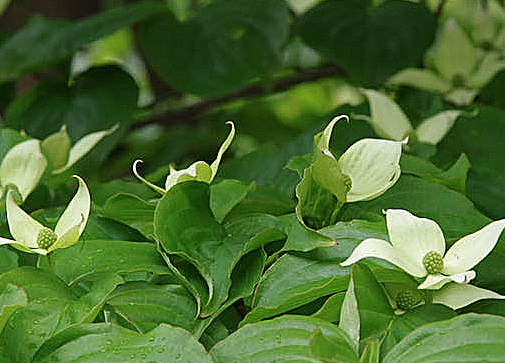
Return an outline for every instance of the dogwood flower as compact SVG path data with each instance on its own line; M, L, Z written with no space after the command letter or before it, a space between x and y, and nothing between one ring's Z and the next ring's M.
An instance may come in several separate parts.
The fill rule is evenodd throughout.
M485 289L466 283L455 283L451 282L439 289L434 291L432 297L433 303L439 303L450 307L453 309L459 309L481 299L505 299L505 296L499 294L493 291Z
M418 141L435 145L447 134L462 111L456 110L448 110L437 114L422 121L416 129L413 128L408 118L398 105L391 99L378 91L366 89L363 92L369 100L371 117L366 117L367 121L371 124L378 136L398 141L403 139L407 136L411 136Z
M411 275L419 278L426 277L423 283L417 287L421 289L438 289L452 281L458 283L467 283L475 277L476 273L470 269L478 263L491 252L505 226L505 219L492 222L480 230L462 238L452 245L449 250L445 252L445 241L442 231L436 222L423 218L419 218L404 210L388 209L385 214L390 242L373 238L365 239L354 250L348 259L341 263L342 266L350 265L366 257L375 257L386 260L398 266Z
M204 161L197 161L187 168L181 170L177 170L170 166L170 171L165 183L165 188L162 188L148 181L137 172L137 165L143 160L136 160L133 165L133 172L136 177L151 188L163 195L172 187L177 184L182 182L191 180L202 181L210 184L217 173L220 162L225 151L227 150L233 139L235 134L235 128L233 122L229 121L227 123L232 127L229 134L222 144L219 150L215 161L210 166Z
M405 141L393 141L377 139L362 139L350 146L338 160L334 156L329 149L329 143L334 125L341 119L349 119L345 114L334 118L327 126L320 136L317 147L320 152L312 166L314 179L324 188L330 191L340 200L344 202L352 202L370 200L382 194L396 183L401 173L399 162L402 150L401 146ZM341 187L335 182L334 175L330 170L336 170L343 175L346 192L342 197Z
M407 68L394 75L387 81L391 84L406 85L443 94L445 99L458 105L468 105L478 93L497 73L505 68L505 60L501 59L499 54L495 52L484 52L473 45L463 29L458 24L455 19L448 19L442 26L434 45L426 55L425 62L430 69Z
M9 227L13 240L0 237L0 245L5 244L9 244L18 249L27 252L45 255L58 248L64 248L76 244L86 225L90 209L90 195L87 187L83 179L78 176L73 176L78 179L79 185L78 190L59 219L54 230L54 231L44 226L34 219L20 208L15 202L13 198L13 192L10 190L7 195L6 201L7 219Z
M119 125L115 124L112 128L88 134L79 139L72 147L70 138L67 133L66 129L66 125L63 125L59 131L50 135L41 142L41 146L49 160L53 169L51 174L57 174L61 173L69 168L73 165L85 155L99 142L106 136L109 135L118 129Z
M11 148L4 157L0 165L0 198L9 188L9 186L14 187L14 191L17 194L15 198L17 202L23 202L36 186L39 182L47 166L47 161L40 149L40 140L32 139L20 143Z

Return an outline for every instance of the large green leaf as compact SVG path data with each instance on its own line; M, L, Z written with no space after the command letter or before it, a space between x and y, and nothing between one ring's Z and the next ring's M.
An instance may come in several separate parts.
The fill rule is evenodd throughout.
M271 72L280 61L280 51L287 39L289 27L287 7L283 1L267 0L250 1L246 0L221 0L201 9L192 17L181 23L169 12L144 25L141 35L141 45L154 70L169 84L179 90L202 95L215 96L222 95L242 87L256 77L260 77Z
M37 363L75 362L90 363L146 363L150 362L169 363L212 363L212 360L204 349L192 335L183 329L163 324L146 334L140 334L113 324L87 324L71 327L45 342L32 362Z
M291 362L295 363L302 362L320 362L319 356L330 354L331 361L350 363L359 361L350 339L343 331L333 324L314 318L303 316L294 316L286 315L272 320L246 325L214 346L210 352L216 363L235 363L247 361L256 363ZM324 346L327 341L339 348L329 351Z
M178 285L154 285L146 282L136 281L119 287L108 297L107 304L113 307L113 311L117 313L142 334L153 329L161 323L166 323L192 331L196 322L196 305L193 298L186 289Z
M342 66L354 80L369 86L376 86L381 84L392 74L408 66L415 66L433 40L436 27L435 17L424 5L413 2L386 0L374 9L371 1L337 0L320 2L303 15L298 24L298 29L303 39L311 46L332 61Z
M158 1L144 1L134 4L106 11L92 17L70 23L62 20L50 20L39 17L31 19L25 27L2 44L0 48L0 81L13 80L21 75L41 69L69 57L76 51L88 44L123 27L129 26L153 15L164 9L163 3Z
M125 224L137 230L148 238L152 238L154 235L154 229L153 224L155 203L145 201L136 195L124 193L118 193L109 198L104 205L101 211L101 214L106 217Z
M0 274L4 272L8 271L18 266L18 255L14 252L10 250L9 250L7 246L3 246L1 247L0 248Z
M294 255L288 253L279 258L265 273L258 285L253 301L252 310L245 318L241 324L258 321L293 309L306 304L319 298L346 289L348 285L350 269L341 267L334 261L319 261L304 256Z
M237 224L235 219L227 229L217 222L209 206L209 184L201 182L188 181L174 186L159 202L156 208L154 220L155 235L167 253L180 256L195 266L207 283L209 294L209 301L204 301L202 316L207 316L215 312L227 298L231 283L230 276L235 265L244 254L282 236L281 232L276 229L277 220L273 216L259 216L259 221L251 223L251 219L243 219L243 223L247 223L247 228Z
M68 248L55 250L52 254L52 260L54 264L54 270L57 275L68 283L74 283L89 274L100 272L104 272L127 273L141 271L146 271L158 274L171 274L158 253L154 244L150 243L109 240L89 240L84 242L78 243Z
M472 314L465 314L446 321L432 323L419 327L408 335L385 356L384 363L408 362L415 363L419 362L427 363L444 362L448 363L463 362L479 362L486 361L503 362L503 338L505 334L505 318L496 316Z

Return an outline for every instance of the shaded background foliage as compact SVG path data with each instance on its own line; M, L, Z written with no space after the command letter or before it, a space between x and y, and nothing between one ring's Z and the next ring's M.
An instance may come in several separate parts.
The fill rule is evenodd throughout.
M391 265L371 260L352 269L361 324L359 351L337 325L351 271L338 265L361 240L370 237L388 239L381 210L399 207L438 221L449 244L496 219L505 218L505 163L502 144L505 134L503 70L485 86L438 145L420 145L401 160L403 174L395 186L375 200L344 205L338 216L340 221L317 232L296 228L294 189L300 179L297 173L284 167L292 157L311 153L313 137L334 115L349 114L352 122L336 124L330 146L337 156L362 137L377 137L372 127L359 116L370 114L369 104L359 91L361 87L386 91L402 108L415 126L429 116L455 107L438 94L386 83L392 75L408 67L421 67L443 21L469 6L470 1L337 0L315 1L290 0L42 1L11 0L0 19L0 161L12 146L25 138L20 130L41 140L66 125L73 143L89 132L122 125L69 171L58 177L47 176L22 206L39 220L53 225L72 192L68 176L76 172L88 181L94 205L81 243L53 252L53 271L46 260L0 246L0 361L5 362L63 362L90 356L94 362L138 361L229 362L251 359L260 362L295 355L318 362L357 362L375 354L386 363L425 358L422 349L408 349L420 344L447 356L447 362L458 362L458 355L443 351L467 333L463 350L478 357L484 353L474 346L483 330L490 360L504 361L498 337L503 337L503 301L483 301L456 312L444 306L426 304L400 316L394 314L380 283L416 284L410 277ZM156 203L157 194L132 178L131 167L134 159L143 159L142 174L162 186L171 162L181 169L196 160L211 162L227 131L224 122L234 120L238 133L212 186L194 182L182 183ZM476 285L505 294L505 240L503 236L494 251L477 267ZM450 169L464 152L472 167ZM429 335L445 334L443 344L422 340ZM3 210L0 223L1 236L10 236ZM184 221L171 211L184 204L187 217ZM495 314L483 318L470 312Z

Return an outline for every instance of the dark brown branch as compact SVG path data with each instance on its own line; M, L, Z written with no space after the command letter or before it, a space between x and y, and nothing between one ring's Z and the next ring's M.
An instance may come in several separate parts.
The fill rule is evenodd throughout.
M166 111L158 111L162 108L155 104L143 109L139 112L145 117L139 117L132 127L137 128L146 124L155 123L163 124L177 120L194 118L196 116L203 113L213 107L218 106L236 100L253 97L269 95L287 90L302 83L320 80L320 79L345 75L344 70L333 64L327 64L317 69L308 71L301 71L293 76L277 79L271 87L267 87L260 83L254 84L225 96L206 99L188 106Z
M440 2L434 14L438 19L441 15L443 10L443 8L447 0L440 0Z

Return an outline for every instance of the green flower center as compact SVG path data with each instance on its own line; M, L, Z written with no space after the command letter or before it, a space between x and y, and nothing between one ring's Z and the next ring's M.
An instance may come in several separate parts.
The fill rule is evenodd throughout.
M443 268L443 259L441 255L437 252L433 251L429 251L424 257L423 260L423 264L425 268L429 274L436 274L441 272Z
M407 311L411 309L420 302L420 297L415 293L411 290L405 290L401 292L396 296L396 304L399 309Z
M344 179L344 184L346 188L346 190L348 193L351 189L352 187L352 182L351 178L348 175L344 174L343 173Z
M47 249L52 245L55 243L58 238L56 234L51 229L47 228L43 228L43 229L39 231L36 241L38 246L43 249Z

